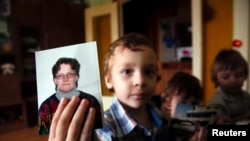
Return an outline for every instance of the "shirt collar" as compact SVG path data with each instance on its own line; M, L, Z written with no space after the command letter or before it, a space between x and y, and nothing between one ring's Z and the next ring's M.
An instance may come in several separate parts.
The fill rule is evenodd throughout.
M123 107L117 99L118 98L114 98L111 105L110 109L111 113L113 116L115 121L116 127L120 127L118 128L117 129L117 135L119 136L123 136L130 133L136 126L140 126L138 124L129 113L127 113ZM159 115L157 113L150 105L151 104L147 104L147 108L149 109L149 113L153 120L154 125L157 129L158 128L162 126L163 126L163 122Z
M235 97L232 96L224 92L221 88L221 87L218 86L216 89L217 89L217 94L218 92L222 94L223 98L229 102L232 102L236 100ZM244 98L245 100L248 96L249 98L249 96L248 92L247 92L243 90L242 91L239 95L241 94Z

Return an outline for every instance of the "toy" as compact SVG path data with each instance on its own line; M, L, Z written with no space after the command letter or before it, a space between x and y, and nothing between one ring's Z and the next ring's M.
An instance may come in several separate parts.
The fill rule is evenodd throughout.
M5 75L9 74L13 74L14 72L15 67L14 64L10 63L6 63L1 65L2 74Z

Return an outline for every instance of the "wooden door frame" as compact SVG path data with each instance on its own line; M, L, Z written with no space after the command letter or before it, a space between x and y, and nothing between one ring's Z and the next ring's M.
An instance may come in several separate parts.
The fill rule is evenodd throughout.
M202 0L191 0L191 7L192 29L192 45L193 51L192 68L192 74L196 76L202 83L203 81L203 52L202 48L203 44L202 24Z
M105 52L109 47L109 46L112 42L120 37L120 27L119 20L120 22L119 15L119 4L116 2L111 2L113 3L108 3L103 5L90 7L90 8L85 9L85 41L88 42L92 41L96 41L98 46L98 51L100 74L101 78L102 94L105 95L111 95L113 94L107 91L103 76L103 68L102 63L104 59ZM101 22L103 21L108 23L103 23L105 24L110 23L109 27L104 27L106 29L99 29L103 27L102 23ZM106 30L105 36L99 36ZM98 20L98 18L103 18L106 20ZM97 30L96 26L100 27ZM111 29L108 32L107 30ZM101 45L105 44L105 46ZM108 22L106 21L109 20ZM106 40L111 40L109 41Z
M233 47L233 49L238 50L247 61L248 63L250 60L250 55L249 51L250 51L249 47L250 41L249 42L250 32L250 13L249 15L250 9L249 11L250 4L249 0L233 0L233 30L233 37L232 41L236 40L240 40L242 41L242 45L239 47ZM249 78L245 82L243 86L243 89L249 91L250 87L250 76L247 77ZM250 71L250 64L249 66L248 65Z

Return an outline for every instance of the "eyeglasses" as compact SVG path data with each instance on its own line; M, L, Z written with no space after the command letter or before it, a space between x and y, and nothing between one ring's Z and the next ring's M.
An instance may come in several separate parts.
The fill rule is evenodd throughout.
M77 73L72 73L70 72L66 74L62 74L56 75L56 79L61 80L67 78L74 78L76 74Z

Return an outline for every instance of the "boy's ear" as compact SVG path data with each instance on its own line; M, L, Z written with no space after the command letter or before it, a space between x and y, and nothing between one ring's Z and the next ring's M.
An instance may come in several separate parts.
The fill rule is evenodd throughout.
M168 97L164 100L166 100L165 103L166 101L166 105L168 109L171 109L171 99L172 98Z
M104 76L106 86L109 90L112 89L113 89L113 85L111 77L108 73L106 76L105 74L105 78Z

